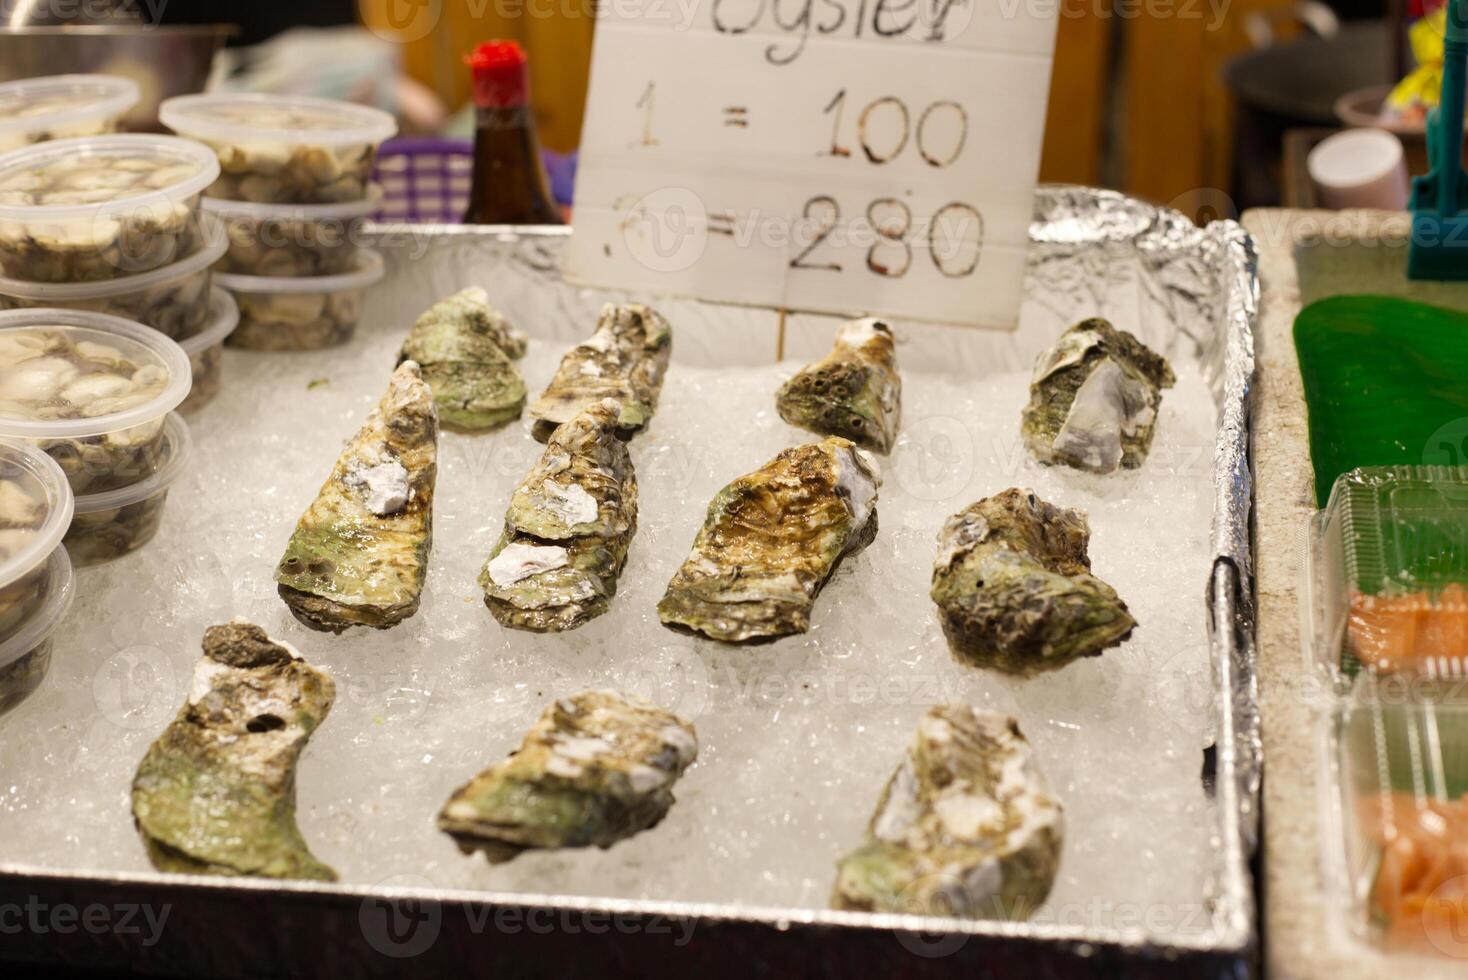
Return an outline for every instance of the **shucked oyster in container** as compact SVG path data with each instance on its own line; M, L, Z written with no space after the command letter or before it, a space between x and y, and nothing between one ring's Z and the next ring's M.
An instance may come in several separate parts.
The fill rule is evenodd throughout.
M433 497L437 472L438 423L431 392L413 361L398 366L380 403L342 453L315 500L300 519L275 573L279 594L298 619L312 629L339 632L358 624L386 630L413 615L418 609L431 546Z
M662 622L672 628L695 632L726 643L767 640L807 631L814 600L844 556L862 549L873 540L877 529L876 500L881 482L877 460L848 440L832 437L821 442L784 450L762 469L734 480L714 497L687 559L672 579L657 608Z
M0 275L13 280L55 283L95 282L150 271L192 255L200 246L199 194L218 174L218 162L205 146L172 137L139 135L112 135L53 141L0 156Z
M1126 331L1118 331L1104 319L1089 319L1068 329L1053 348L1038 357L1031 384L1031 399L1022 416L1022 431L1029 449L1039 461L1103 474L1142 466L1152 445L1162 389L1173 387L1176 378L1168 362Z
M112 489L76 496L73 520L63 540L77 567L93 565L131 553L151 541L159 528L170 490L186 470L192 447L187 424L177 413L171 413L164 421L162 439L154 471L136 482Z
M161 463L164 417L185 398L190 388L191 370L187 357L175 342L148 327L115 317L78 311L41 309L0 313L0 437L19 437L34 443L59 463L78 497L133 484L153 473Z
M672 329L666 320L652 308L639 304L607 304L602 308L595 334L567 352L548 388L530 405L530 417L536 421L532 432L538 441L547 441L555 427L575 417L588 406L605 398L615 399L621 407L619 429L628 438L647 425L656 410L663 380L672 353Z
M572 630L608 610L636 530L638 487L626 444L618 436L619 404L606 398L555 430L539 462L512 495L502 535L479 577L487 605L500 625L539 632Z
M1055 879L1063 842L1063 810L1035 763L1033 752L1014 718L960 704L932 707L921 719L915 739L889 782L870 823L865 844L840 860L832 904L840 909L964 918L1024 920L1046 899Z
M190 256L160 268L116 279L76 283L39 283L0 277L0 309L25 309L51 307L91 311L137 321L179 341L195 333L208 321L210 309L211 266L222 256L226 244L220 227L205 215L200 247Z
M192 386L188 397L178 407L181 412L191 412L204 406L214 399L223 385L223 352L226 341L239 324L238 304L226 290L216 287L211 291L210 318L202 330L180 341L179 345L189 359L192 371Z
M32 613L0 642L0 714L9 713L39 687L49 670L53 648L52 635L64 619L72 603L74 592L73 570L65 547L55 547L41 568L41 580L38 590L40 598Z
M186 700L175 719L149 748L132 783L132 813L151 862L160 870L178 873L335 881L336 873L311 853L295 821L297 764L309 738L330 712L336 693L331 676L307 663L291 645L271 638L259 627L238 619L207 628Z
M520 417L527 394L523 379L512 361L524 356L528 339L488 303L488 296L482 288L470 287L438 302L418 318L400 353L400 360L413 360L420 365L424 379L430 384L442 424L470 432L491 430Z
M65 138L88 136L115 131L118 120L140 100L139 86L130 79L117 76L94 74L72 74L29 78L0 84L0 152L7 152L30 144Z
M205 143L217 152L221 169L219 180L210 188L209 197L263 203L336 203L359 200L366 196L378 145L396 133L396 121L387 112L351 103L309 97L235 93L179 96L165 100L160 107L160 120L178 134Z
M901 380L897 370L894 339L890 327L880 319L868 318L849 322L838 332L832 353L802 369L779 389L776 401L778 413L788 423L819 434L844 437L869 450L884 454L890 452L900 423Z
M693 726L668 711L609 691L592 691L558 699L547 708L510 758L482 772L452 795L438 816L439 828L454 837L463 852L483 851L492 863L504 862L529 849L597 846L603 848L659 824L674 802L672 786L697 756L698 744Z
M1085 656L1096 656L1126 639L1137 624L1111 586L1092 575L1087 550L1090 533L1085 514L1050 504L1027 491L1011 489L977 502L947 520L940 534L930 591L953 652L973 664L1022 675L1057 669Z
M72 520L73 494L60 467L38 448L20 441L0 440L0 641L4 641L29 621L46 599L51 573L47 564Z
M341 275L301 278L274 278L215 273L213 280L233 293L240 309L240 324L229 340L230 347L266 351L316 350L344 344L353 338L362 313L366 290L385 276L385 263L379 252L364 248L358 252L358 266L354 271Z
M202 208L222 222L229 247L217 267L224 272L258 276L299 278L347 273L357 267L363 225L382 202L382 188L373 185L365 198L336 204L259 204L247 201L206 198Z

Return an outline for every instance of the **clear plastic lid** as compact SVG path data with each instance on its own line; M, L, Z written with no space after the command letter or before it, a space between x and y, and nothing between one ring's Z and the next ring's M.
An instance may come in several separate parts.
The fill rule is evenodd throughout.
M357 268L349 272L330 276L310 277L266 277L218 272L214 273L214 282L236 293L253 294L314 293L332 293L369 287L382 279L386 272L384 259L378 251L364 248L358 252Z
M201 192L217 178L220 170L217 156L207 146L177 137L130 134L96 136L50 141L0 155L0 220L23 222L56 222L91 221L178 202Z
M30 572L57 548L71 521L73 513L73 495L65 474L52 458L34 446L23 442L0 440L0 588L7 586Z
M204 210L227 220L274 221L315 221L348 220L366 217L379 209L384 193L380 184L370 184L363 198L341 202L316 204L296 203L266 203L218 198L205 198L201 205Z
M157 419L177 406L188 394L192 380L190 361L177 343L156 330L123 318L88 312L41 308L0 313L0 435L33 438L77 438L117 431Z
M201 331L187 338L177 341L180 347L190 358L224 342L239 324L240 316L239 307L233 296L225 289L216 285L211 289L209 319L208 325Z
M229 240L220 220L207 215L201 220L204 231L202 247L186 258L150 271L112 279L72 283L35 282L0 276L0 294L32 302L49 302L67 304L133 294L197 274L217 262L228 250Z
M74 574L72 565L65 547L57 545L50 554L44 604L13 634L0 644L0 667L5 667L36 649L51 636L64 619L72 604L74 596Z
M1337 677L1346 680L1364 671L1379 674L1411 673L1441 678L1468 677L1468 467L1398 467L1361 468L1338 477L1326 508L1312 520L1306 544L1305 582L1301 591L1304 624L1312 658Z
M0 137L45 131L119 116L134 106L140 99L140 91L136 82L123 77L93 74L69 74L26 79L0 84Z
M192 453L192 439L187 423L178 413L170 413L164 420L162 444L160 450L160 462L157 468L143 480L121 487L99 493L80 495L75 498L74 512L77 516L123 508L151 498L169 489L184 474Z
M176 96L166 100L160 106L160 120L173 131L218 143L241 144L275 142L327 146L339 146L380 143L397 133L397 121L387 112L357 104L313 97L239 93Z

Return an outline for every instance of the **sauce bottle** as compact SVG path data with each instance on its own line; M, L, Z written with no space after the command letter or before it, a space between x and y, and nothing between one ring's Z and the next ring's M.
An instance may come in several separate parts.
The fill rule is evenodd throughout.
M563 224L561 213L550 194L541 156L534 117L529 104L527 58L522 48L514 41L484 41L466 60L473 73L473 93L476 109L476 131L471 199L463 221L468 224Z

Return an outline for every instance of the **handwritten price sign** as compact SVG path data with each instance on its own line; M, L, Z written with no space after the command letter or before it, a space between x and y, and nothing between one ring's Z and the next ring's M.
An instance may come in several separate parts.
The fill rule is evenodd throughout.
M798 310L891 317L1009 328L1017 318L1055 36L1056 5L1038 0L608 0L602 5L580 159L569 273L578 282Z

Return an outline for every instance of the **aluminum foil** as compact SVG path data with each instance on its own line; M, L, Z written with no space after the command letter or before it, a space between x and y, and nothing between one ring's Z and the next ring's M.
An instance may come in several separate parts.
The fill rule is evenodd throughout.
M1217 848L1198 860L1210 860L1210 928L1164 940L1142 931L1031 923L938 920L829 911L795 911L628 900L547 901L544 897L454 892L391 882L372 888L239 880L192 880L155 874L108 877L0 866L0 902L166 902L176 918L161 937L74 934L63 944L42 933L6 937L6 956L193 975L278 976L327 958L334 973L391 975L408 963L416 974L520 975L534 962L548 975L690 972L718 976L807 974L900 975L1240 977L1251 971L1255 953L1255 902L1248 867L1257 836L1260 741L1254 676L1248 418L1258 287L1253 243L1233 221L1198 229L1179 214L1104 191L1056 185L1038 191L1026 285L1026 328L1011 333L902 324L904 367L978 375L1028 366L1063 326L1088 315L1107 315L1171 358L1193 358L1201 365L1219 407L1212 534L1216 558L1206 591L1217 696ZM522 324L543 338L573 343L612 293L569 286L559 277L560 260L569 233L563 229L378 226L371 234L389 260L389 282L371 297L383 316L407 325L430 300L473 280L510 307L544 311L543 322ZM703 323L703 331L679 330L678 358L704 364L768 363L776 356L817 356L830 345L827 319L659 297L658 307L676 323ZM435 941L417 951L418 926L430 922ZM695 922L698 930L684 943L681 924Z

